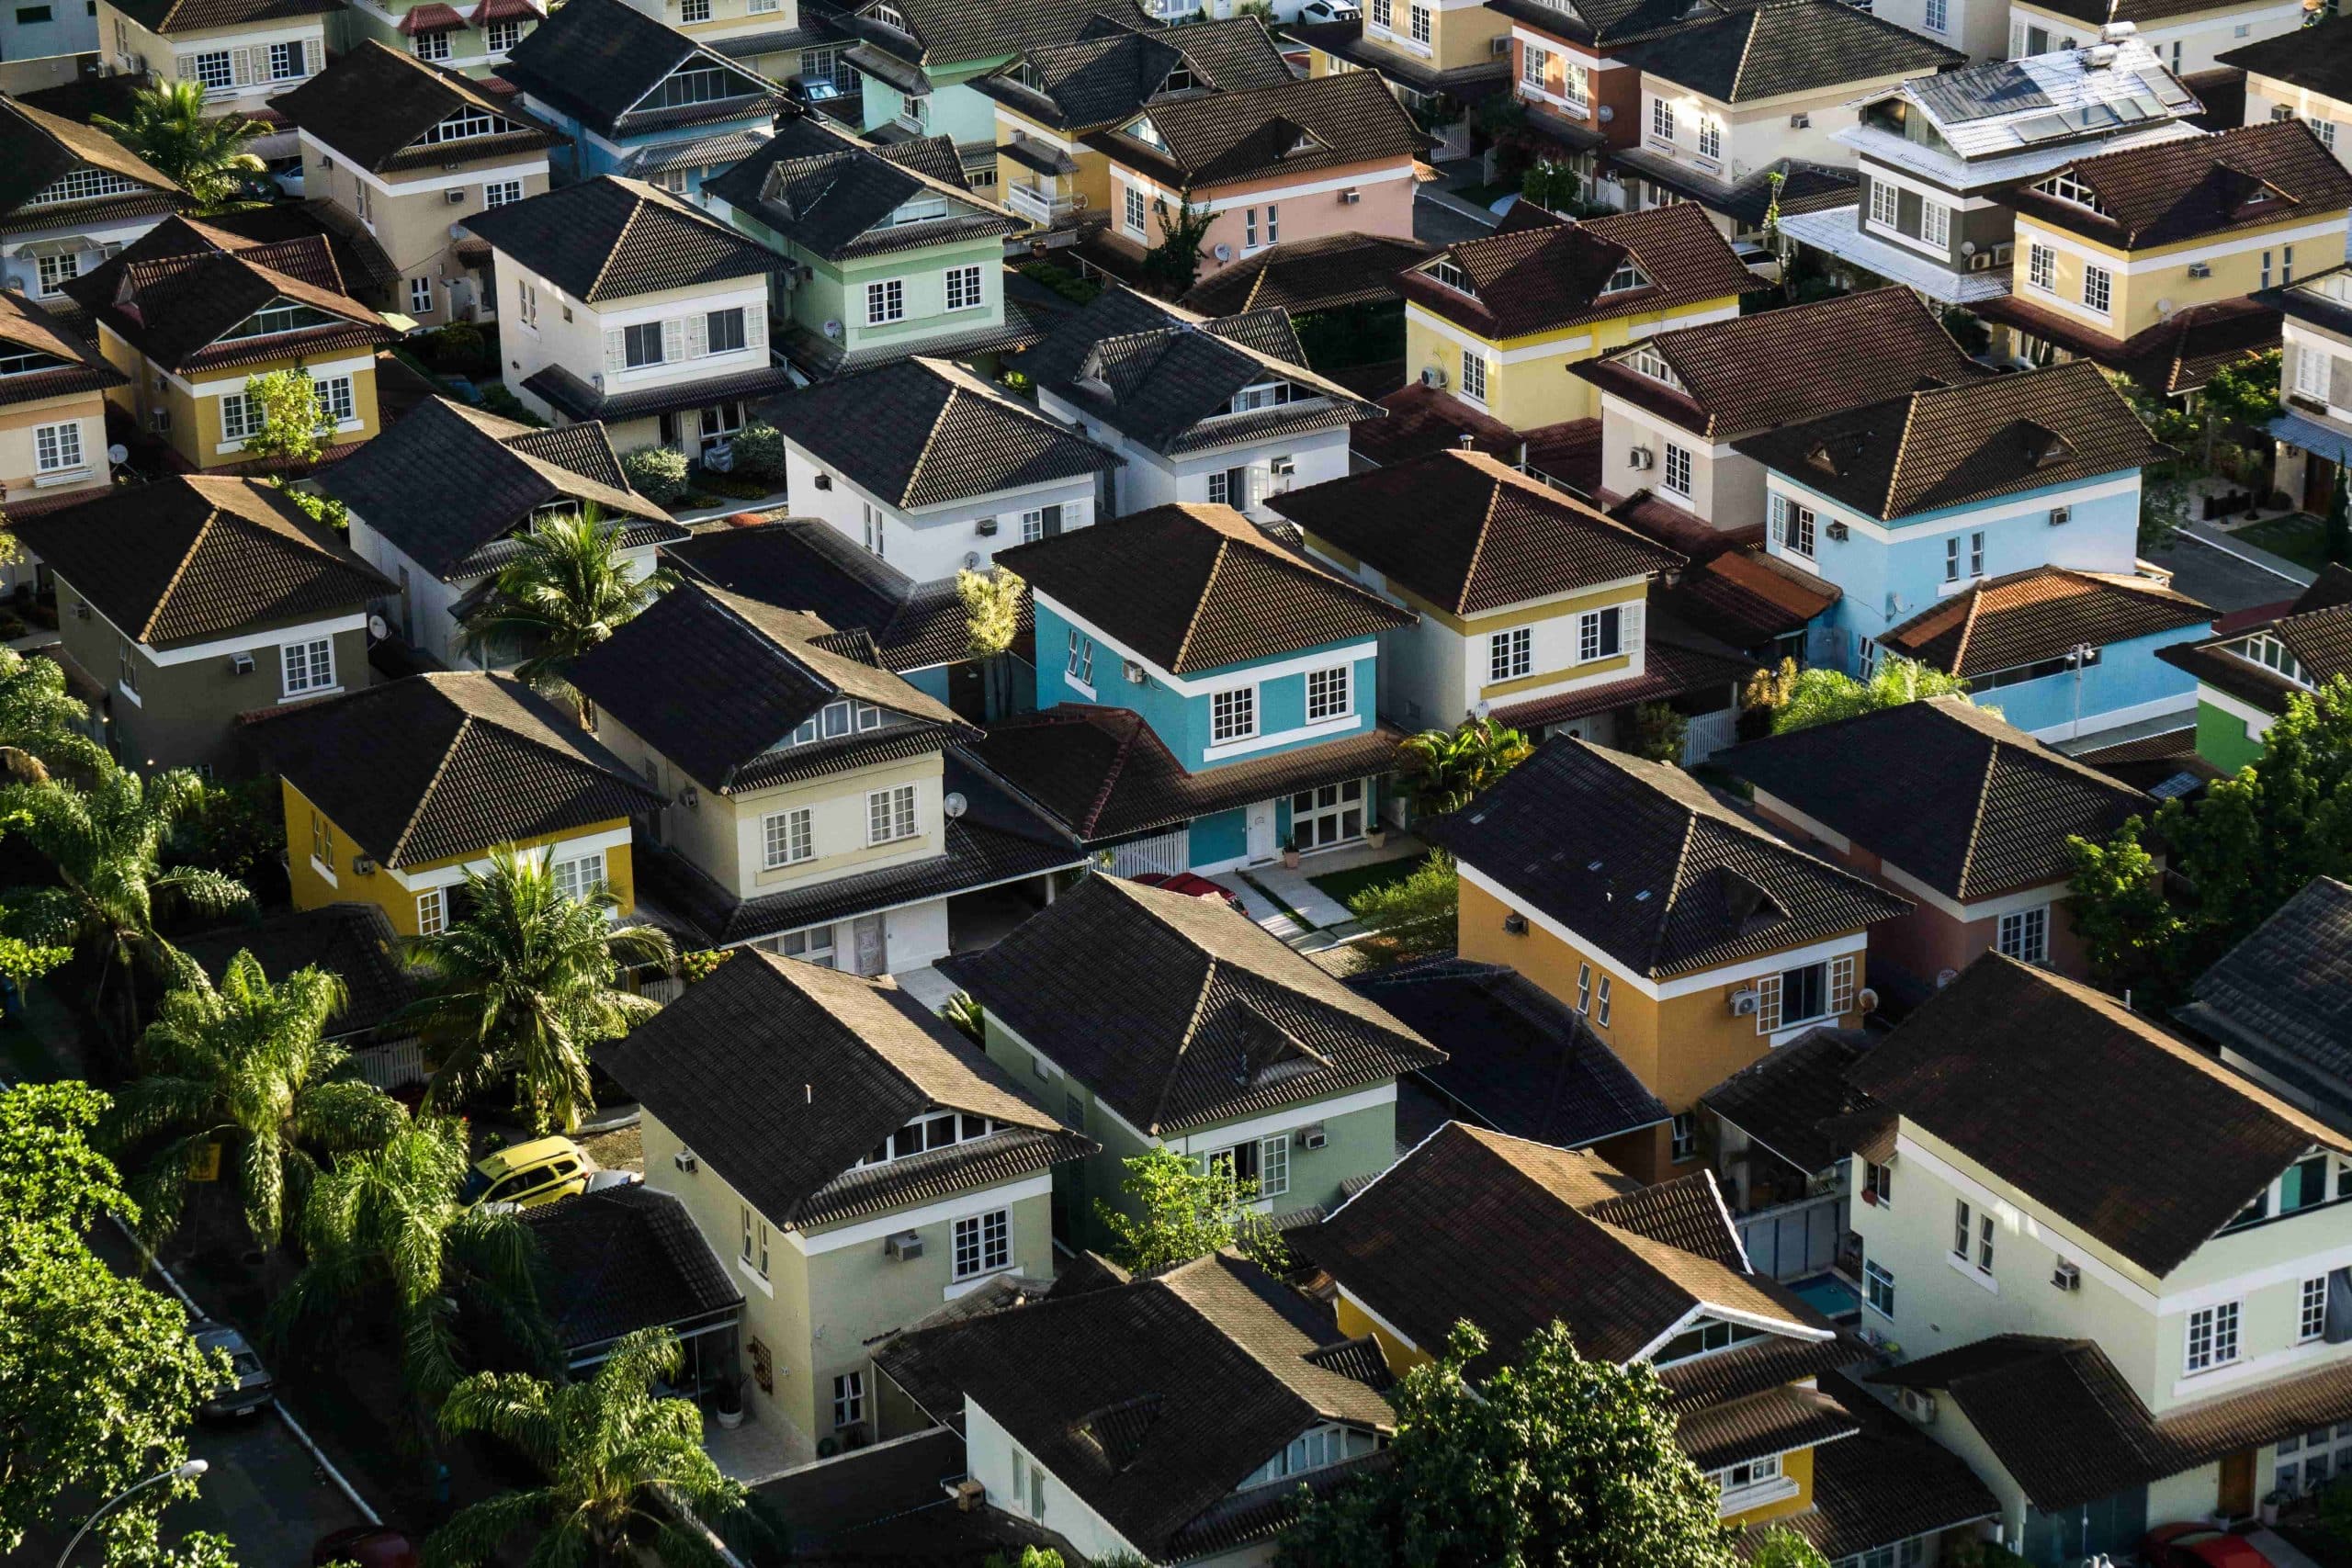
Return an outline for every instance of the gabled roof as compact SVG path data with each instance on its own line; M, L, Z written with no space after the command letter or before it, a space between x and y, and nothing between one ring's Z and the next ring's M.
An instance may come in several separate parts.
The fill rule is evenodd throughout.
M1888 288L1655 334L1645 341L1667 363L1680 385L1671 388L1624 365L1634 349L1577 363L1568 371L1714 441L1723 441L1909 392L1927 383L1955 384L1989 374L1968 358L1925 304L1905 288Z
M816 457L891 507L914 510L1114 469L1124 462L1116 455L948 361L917 355L876 369L807 387L779 399L767 411L776 428Z
M966 186L951 138L915 138L884 146L867 144L813 114L788 118L755 151L706 183L707 193L754 219L794 244L827 260L841 260L1014 232L1022 222L1001 209L974 197ZM943 217L893 223L892 216L913 201L933 198L945 202Z
M1431 261L1400 274L1398 285L1409 300L1484 337L1510 338L1627 315L1664 312L1708 300L1736 297L1760 287L1760 280L1743 265L1697 204L1680 204L1579 221L1536 224L1457 243ZM1431 270L1440 259L1460 271L1467 290L1440 282ZM1614 275L1630 265L1639 278L1633 286L1604 291Z
M1419 830L1427 838L1644 976L1663 979L1849 933L1912 908L1909 902L1783 841L1725 806L1682 771L1562 736L1546 742L1526 761L1464 809L1436 818Z
M1719 755L1717 764L1953 900L1973 900L2064 879L2073 867L2065 844L2070 834L2103 843L2127 818L2154 810L2149 797L2042 744L1962 697L1941 697L1896 706L1741 745Z
M2025 217L2132 252L2166 246L2268 225L2312 221L2352 208L2352 175L2302 120L2286 120L2242 126L2213 134L2137 146L2079 160L2061 171L2096 196L2097 209L2027 185L2009 193L2005 199Z
M998 61L1031 49L1118 30L1139 30L1154 26L1137 6L1124 0L911 0L889 2L907 26L902 31L870 15L878 0L844 8L840 24L896 58L948 68L983 61Z
M1426 140L1377 73L1358 72L1153 104L1140 112L1159 132L1166 151L1152 147L1116 129L1088 133L1082 140L1118 164L1144 169L1177 188L1207 188L1250 180L1306 178L1332 169L1386 160L1410 160L1427 147Z
M1901 96L1926 115L1959 160L2023 159L2019 174L2061 166L2065 147L2119 134L2142 135L2159 130L2201 107L2144 39L2129 36L2103 47L2112 51L2096 61L2091 45L2007 61L1996 61L1909 80L1878 96L1881 101Z
M305 17L344 10L342 0L126 0L119 9L138 25L152 32L166 35L280 22Z
M1743 439L1735 445L1743 453L1807 486L1883 521L2141 468L2172 454L2156 441L2096 365L2076 361L2039 370L1926 389Z
M1211 1254L1149 1278L1050 1292L1044 1301L904 1334L876 1352L876 1365L902 1388L923 1391L933 1418L960 1427L967 1399L1129 1543L1159 1561L1190 1561L1272 1535L1295 1513L1298 1485L1268 1485L1235 1496L1235 1486L1311 1427L1332 1421L1369 1433L1392 1433L1396 1417L1381 1392L1342 1371L1365 1359L1339 1354L1343 1342L1327 1313L1315 1313L1285 1285L1234 1253ZM1385 1460L1375 1453L1307 1478L1318 1493Z
M681 1331L740 1313L744 1292L677 1196L639 1182L543 1202L521 1211L519 1217L534 1237L550 1287L539 1295L560 1346L572 1356L590 1351L641 1328L672 1327Z
M1869 1100L1849 1086L1849 1072L1878 1039L1868 1032L1820 1026L1744 1067L1705 1092L1700 1103L1797 1170L1809 1176L1830 1169L1849 1151L1848 1142L1836 1134L1848 1117L1871 1113Z
M1294 79L1261 21L1247 16L1147 33L1121 28L1069 41L1058 41L1030 48L1013 61L971 84L979 93L1044 123L1072 131L1095 130L1123 120L1165 93L1227 92L1283 84ZM1189 84L1168 87L1171 71L1185 71ZM1014 75L1023 67L1040 85L1033 86Z
M2129 376L2143 389L2167 398L2198 391L2216 371L2280 346L2280 300L2293 297L2293 289L2278 289L2180 309L2120 340L2066 312L2010 294L1971 304L1970 309L1984 321L2003 323L2038 337L2073 355Z
M269 100L273 109L350 164L379 173L438 170L452 163L515 158L560 145L564 139L520 110L511 98L491 96L467 77L368 38L295 89ZM444 120L469 112L492 116L500 125L494 133L437 142L424 141Z
M528 524L536 508L567 501L601 508L627 547L684 538L686 535L662 511L631 489L600 423L537 429L435 396L342 461L321 470L317 481L418 565L446 581L493 571L514 552L509 537Z
M803 1229L977 1187L996 1185L1093 1152L1093 1143L1067 1130L1019 1089L1008 1075L888 978L874 979L742 948L628 1036L598 1045L594 1059L761 1215L780 1227ZM859 1163L916 1117L940 1110L995 1121L998 1132L862 1168Z
M2229 633L2201 641L2159 649L2157 657L2195 675L2199 682L2276 715L2284 712L2290 701L2309 690L2299 682L2231 650L2253 633L2267 631L2291 653L2308 679L2323 682L2339 674L2352 675L2352 568L2330 562L2298 597L2289 612L2265 626L2239 626Z
M511 677L483 672L421 674L257 717L249 731L277 771L379 865L397 868L484 853L498 845L645 813L663 803L613 754L543 698Z
M1493 0L1491 9L1557 38L1592 44L1623 44L1656 33L1679 31L1692 24L1724 14L1734 7L1718 0Z
M2087 986L1988 952L1913 1011L1855 1070L1852 1082L1872 1099L2155 1277L2169 1275L2255 1200L2274 1178L2315 1145L2352 1153L2352 1141ZM2082 1095L2086 1085L2099 1086L2099 1136L2083 1136Z
M1224 903L1142 886L1106 874L1090 877L989 949L942 961L941 967L996 1016L1137 1129L1160 1136L1365 1088L1443 1059L1442 1052Z
M1838 0L1779 0L1688 26L1635 45L1616 58L1720 103L1742 103L1906 73L1927 74L1967 63L1967 55Z
M35 355L40 357L28 368L0 378L0 406L79 391L93 391L126 385L127 378L100 356L95 346L65 330L48 311L18 291L0 291L0 352L10 355Z
M8 154L0 166L0 207L15 224L81 216L86 209L165 212L193 200L164 174L100 130L8 96L0 96L0 145ZM27 212L27 206L75 169L91 167L142 186L141 192L54 204Z
M578 689L698 783L722 794L755 789L820 772L842 771L942 748L960 735L978 736L949 709L881 667L872 641L863 631L838 632L814 615L781 609L694 581L667 592L577 661L570 678ZM882 708L884 726L788 746L798 725L842 698ZM681 668L698 672L694 685L677 680ZM708 700L713 689L727 693L724 704Z
M2222 1042L2301 1089L2327 1094L2340 1115L2347 1109L2344 1086L2352 1083L2352 886L2332 876L2316 877L2196 980L2192 1000L2177 1015L2200 1033Z
M1340 643L1414 622L1413 615L1281 546L1231 507L1202 503L1171 503L998 552L995 558L1046 596L1169 673L1182 676Z
M1775 638L1804 628L1843 597L1839 586L1757 548L1725 549L1685 570L1675 586L1652 594L1655 607L1744 649L1756 649Z
M2352 102L2352 17L2328 17L2316 22L2215 54L2218 66L2235 68L2249 75L2280 80L2338 101Z
M622 0L580 0L559 7L517 42L498 73L523 92L607 136L623 136L731 119L763 121L792 107L781 87ZM745 90L722 99L672 108L645 108L639 106L670 73L690 62L729 73Z
M1426 259L1433 248L1415 239L1351 231L1275 244L1213 272L1181 297L1183 308L1212 318L1277 308L1296 315L1351 305L1393 299L1398 297L1397 271Z
M1973 677L2064 657L2077 645L2105 646L2211 623L2216 612L2194 599L2145 579L2044 567L1981 581L1881 635L1882 648L1962 677Z
M469 216L464 221L469 232L573 297L589 303L613 301L664 290L764 276L783 264L775 254L671 194L643 182L605 175ZM637 13L616 0L581 0L585 3Z
M151 649L169 649L297 621L356 614L393 585L274 488L248 479L173 475L149 485L111 491L97 498L11 524L12 531L125 636Z
M1311 536L1381 570L1390 581L1449 614L1465 617L1613 581L1679 569L1685 558L1566 494L1533 480L1484 453L1454 449L1273 496L1267 503Z

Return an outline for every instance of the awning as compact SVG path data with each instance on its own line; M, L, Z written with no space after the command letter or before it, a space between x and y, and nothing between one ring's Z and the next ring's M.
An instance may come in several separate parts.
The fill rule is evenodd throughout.
M2267 433L2277 439L2339 464L2352 463L2352 435L2313 419L2288 411L2267 425Z
M492 21L527 17L545 19L548 11L536 0L483 0L474 11L471 19L474 26L480 27Z
M619 172L629 178L645 179L672 171L731 165L756 152L769 137L763 132L741 129L687 141L658 144L639 149L622 164Z
M88 236L75 235L30 242L17 247L10 254L17 256L39 257L75 254L101 249L101 243Z
M397 30L406 36L461 29L468 25L466 17L449 5L431 1L410 8L397 25Z
M1779 225L1781 233L1944 303L1966 305L2007 296L2011 289L2008 271L1994 266L1981 272L1957 273L1939 265L1926 256L1862 231L1858 224L1858 206L1842 206L1811 213L1782 216Z
M1016 136L1012 141L997 145L996 152L1026 168L1046 176L1057 177L1078 173L1078 166L1071 157L1048 144Z
M842 56L844 61L864 74L871 76L907 96L925 98L935 91L935 86L919 67L901 61L867 43L862 42Z

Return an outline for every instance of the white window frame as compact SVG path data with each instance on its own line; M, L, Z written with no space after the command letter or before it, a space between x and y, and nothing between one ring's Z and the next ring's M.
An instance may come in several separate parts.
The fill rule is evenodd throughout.
M1211 744L1224 744L1253 739L1259 734L1259 713L1258 688L1254 683L1214 693L1211 697Z
M1684 1163L1695 1157L1699 1151L1699 1135L1696 1112L1687 1111L1674 1114L1669 1124L1669 1158L1674 1163Z
M1125 231L1138 238L1148 238L1147 199L1140 188L1133 185L1124 186L1123 220Z
M1946 34L1949 28L1948 0L1925 0L1923 25L1926 30L1937 34Z
M220 50L194 54L188 57L195 81L208 92L230 88L235 85L232 51Z
M833 1424L836 1430L860 1423L864 1420L865 1391L863 1368L836 1375L833 1381Z
M2310 344L2299 345L2294 369L2293 389L2324 404L2329 401L2333 356L2324 350Z
M309 696L336 690L334 644L332 636L296 640L280 646L281 687L284 697Z
M1484 405L1487 397L1487 368L1485 355L1476 350L1464 347L1461 353L1463 394L1466 400Z
M1721 160L1723 122L1712 117L1702 115L1697 117L1696 131L1698 154L1704 159Z
M435 308L435 281L430 276L409 279L409 307L411 314L431 313Z
M916 807L916 785L908 784L865 792L868 848L904 841L921 834Z
M2083 302L2086 309L2101 315L2111 313L2112 293L2112 274L2105 268L2086 265L2083 275Z
M1410 6L1409 25L1411 40L1418 45L1430 46L1432 41L1433 31L1432 10L1430 6L1415 4Z
M983 269L978 265L947 268L944 274L944 296L946 310L951 312L982 308L986 303L983 294Z
M88 467L82 437L82 421L74 420L34 427L37 475L54 475L81 471Z
M1810 560L1815 558L1817 546L1817 517L1814 510L1776 492L1771 498L1775 526L1772 533L1786 552Z
M1999 917L1996 928L1996 950L2005 956L2030 964L2044 965L2049 962L2049 926L2050 906L2046 904L2006 913Z
M517 19L509 18L491 21L483 29L486 49L492 54L503 54L512 50L521 39L521 22Z
M2328 1280L2325 1274L2301 1280L2300 1288L2297 1344L2310 1344L2324 1337Z
M1662 96L1652 98L1651 134L1671 142L1677 135L1675 110L1671 102Z
M62 283L80 276L80 255L71 252L56 254L45 254L36 258L37 288L40 298L55 298L62 293Z
M1693 481L1693 459L1689 450L1672 443L1665 443L1661 468L1660 488L1685 500L1690 500Z
M2239 1359L2242 1342L2242 1303L2232 1300L2189 1313L2184 1337L2184 1375L2197 1375L2233 1364Z
M2030 287L2047 293L2054 293L2055 267L2055 253L2052 248L2033 243L2028 243L2028 282Z
M1521 46L1521 85L1539 92L1545 92L1546 68L1550 54L1547 51L1530 45Z
M766 815L763 818L763 869L775 870L813 860L813 808L798 807Z
M1884 179L1872 177L1871 184L1871 222L1890 229L1897 229L1899 209L1899 188Z
M1865 1291L1865 1304L1881 1315L1892 1320L1894 1315L1896 1282L1894 1273L1877 1260L1866 1258L1863 1266Z
M411 52L418 59L430 62L447 61L451 56L451 43L448 32L437 30L415 33L411 39Z
M422 937L436 935L447 930L447 889L435 887L420 892L416 897L416 919L418 934Z
M483 186L483 199L485 210L524 199L524 181L513 180L491 182ZM529 286L525 284L524 288L527 293Z
M1949 246L1951 209L1942 203L1923 198L1921 213L1920 239L1925 243L1942 249Z
M741 1259L743 1265L763 1280L770 1279L770 1238L766 1222L747 1203L738 1202L741 1235Z
M1351 716L1352 712L1352 664L1344 663L1310 671L1306 674L1306 719L1310 724Z
M549 859L548 874L558 892L568 897L584 900L607 885L606 860L604 851L596 850L560 859Z
M1488 656L1490 683L1525 677L1532 670L1532 627L1520 626L1490 634Z
M998 1209L957 1219L953 1227L951 1248L952 1280L958 1282L1001 1271L1011 1266L1012 1251L1010 1209Z
M865 284L865 324L871 326L889 324L904 321L906 317L904 279L892 278Z
M1598 610L1581 613L1577 617L1577 661L1579 665L1605 659L1623 656L1626 650L1623 605L1610 605ZM1613 620L1613 638L1609 629Z
M267 45L266 64L270 81L274 83L298 79L304 75L308 51L307 45L302 39L275 41Z
M1259 1139L1260 1153L1258 1197L1267 1199L1286 1195L1289 1190L1291 1134L1282 1133Z

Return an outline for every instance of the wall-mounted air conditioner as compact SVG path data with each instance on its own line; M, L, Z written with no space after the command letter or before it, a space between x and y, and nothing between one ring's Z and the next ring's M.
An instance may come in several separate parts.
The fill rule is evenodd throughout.
M922 1258L924 1249L923 1241L919 1232L909 1231L892 1235L886 1239L886 1255L895 1261L907 1261Z
M1652 468L1654 463L1654 456L1650 448L1644 446L1634 446L1628 452L1628 462L1631 468L1637 470L1646 470Z

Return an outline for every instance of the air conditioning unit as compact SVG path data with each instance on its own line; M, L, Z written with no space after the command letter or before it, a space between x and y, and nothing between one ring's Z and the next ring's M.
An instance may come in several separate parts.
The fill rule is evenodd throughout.
M2061 1259L2053 1269L2051 1282L2057 1289L2066 1292L2076 1292L2080 1290L2081 1277L2079 1267L2075 1263Z
M1916 1423L1922 1425L1933 1424L1937 1412L1937 1401L1933 1393L1919 1389L1905 1388L1898 1392L1898 1405L1904 1415Z
M1490 53L1495 56L1506 56L1510 52L1511 39L1509 34L1496 36L1490 39Z
M1654 463L1654 456L1650 448L1644 446L1634 446L1628 453L1629 467L1635 470L1646 470L1652 468Z
M698 1158L691 1150L682 1148L673 1156L673 1163L676 1168L683 1173L693 1174L698 1169Z
M1826 526L1826 534L1830 540L1843 542L1850 536L1850 526L1843 521L1832 521Z
M1298 1140L1301 1147L1309 1150L1324 1149L1328 1141L1326 1128L1322 1123L1316 1123L1304 1128L1299 1132Z
M1279 479L1293 479L1296 474L1296 466L1295 458L1290 457L1276 457L1270 460L1270 471L1272 478Z
M831 476L820 473L814 477L814 488L820 491L829 491L834 487Z
M1743 1017L1753 1016L1758 1012L1760 1003L1760 994L1755 987L1744 987L1734 990L1729 996L1729 1008L1733 1016Z
M249 652L236 652L230 656L229 666L231 674L240 676L253 673L255 666L253 655Z
M1122 671L1124 679L1130 684L1138 685L1146 684L1148 680L1147 672L1140 662L1131 660L1126 660L1122 662Z
M378 863L371 858L364 855L354 855L351 863L351 869L356 875L368 876L374 874L378 868Z
M890 1235L886 1241L886 1255L895 1261L908 1261L922 1258L924 1249L923 1241L919 1232L910 1231Z
M1987 271L1993 265L1992 253L1979 252L1967 257L1970 271Z
M1804 130L1810 128L1810 119L1809 113L1800 111L1790 115L1790 128L1796 130Z
M2190 263L2187 269L2188 277L2199 279L2211 278L2212 271L2210 262L2200 262Z
M2071 506L2057 506L2051 509L2049 514L2049 525L2053 526L2064 525L2071 521Z
M445 203L449 206L464 205L467 199L467 192L463 187L445 190Z
M1419 378L1421 386L1434 389L1443 389L1447 384L1446 371L1441 367L1433 365L1422 367Z
M1359 188L1350 187L1340 191L1339 197L1341 205L1355 205L1361 203L1362 194Z
M2014 244L2008 241L1995 244L1992 253L1996 265L2007 266L2013 261Z
M85 621L91 619L93 613L89 604L85 601L76 600L73 606L73 613L75 618Z
M1514 912L1506 914L1501 926L1505 933L1516 936L1522 936L1527 934L1529 928L1527 918L1523 914Z
M976 533L982 536L994 536L999 531L999 521L993 516L979 519L976 524Z

